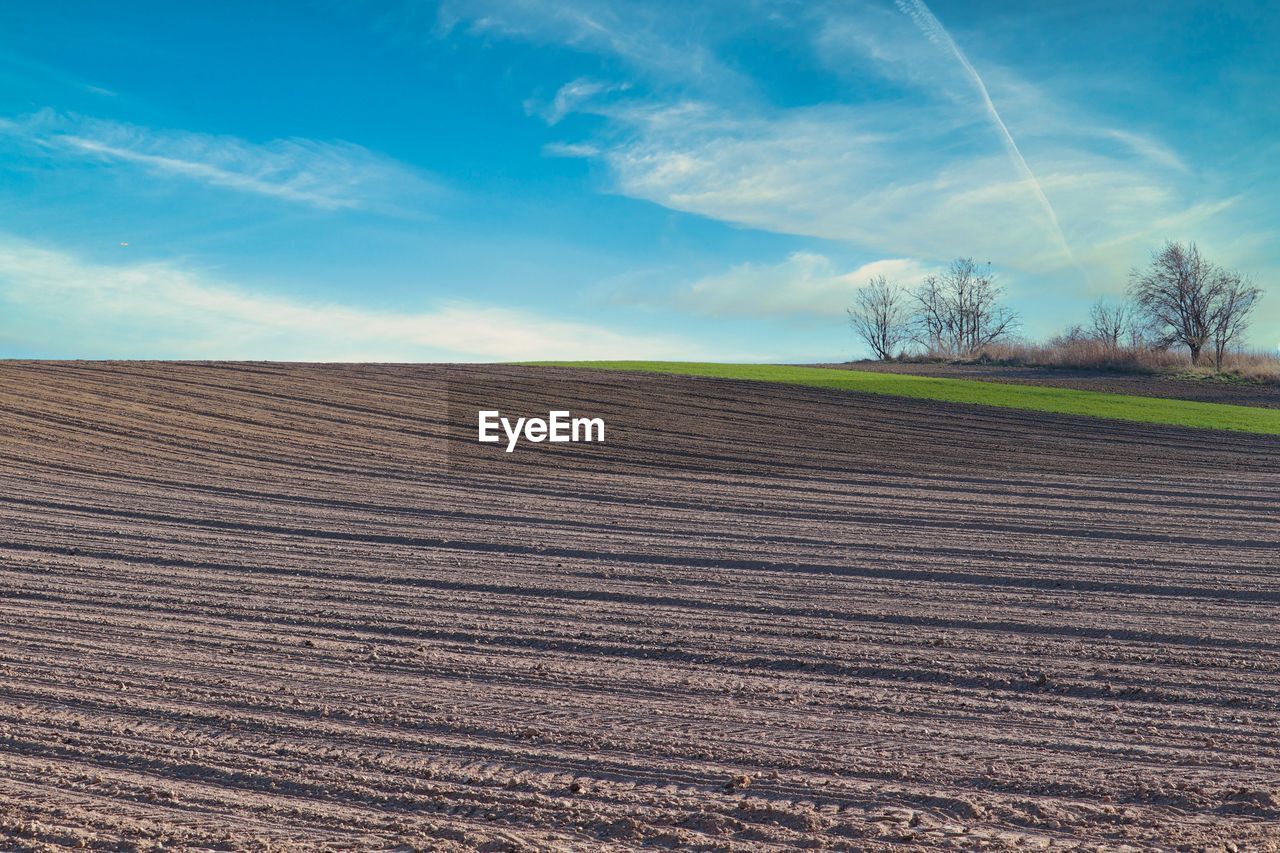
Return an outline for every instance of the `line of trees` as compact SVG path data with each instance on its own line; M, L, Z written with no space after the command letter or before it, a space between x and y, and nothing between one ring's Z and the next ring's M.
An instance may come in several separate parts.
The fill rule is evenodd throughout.
M1124 347L1167 350L1176 346L1186 346L1193 364L1199 364L1206 349L1212 352L1216 369L1221 370L1226 352L1243 338L1263 290L1238 272L1224 269L1204 257L1195 244L1167 243L1153 254L1149 266L1131 271L1127 300L1099 299L1091 308L1087 327L1075 326L1063 338L1095 340L1114 350ZM942 274L929 276L910 291L880 275L859 290L848 312L853 329L881 361L905 354L906 344L913 344L930 354L946 357L974 356L990 345L1010 338L1019 326L1019 316L1001 303L1002 290L995 282L989 264L980 265L970 258L959 258Z
M971 258L958 258L942 275L929 275L912 291L907 292L883 276L876 277L857 292L854 305L847 310L854 329L880 360L892 359L910 341L929 352L957 356L973 352L1011 335L1018 325L1018 316L1001 303L1002 290L995 282L989 263L981 266Z

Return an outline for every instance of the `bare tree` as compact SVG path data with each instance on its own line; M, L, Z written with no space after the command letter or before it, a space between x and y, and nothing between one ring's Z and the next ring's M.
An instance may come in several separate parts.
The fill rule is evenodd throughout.
M971 258L959 258L943 275L927 277L912 294L914 305L913 338L927 349L957 355L972 353L1009 335L1018 325L1017 315L999 303L1002 291L995 283L989 265L981 267Z
M909 315L899 288L882 275L874 278L866 285L858 290L854 306L848 309L850 321L855 331L868 345L879 360L889 360L900 345L907 338Z
M1240 337L1247 327L1249 316L1262 294L1262 290L1237 273L1228 273L1217 299L1211 321L1215 361L1215 370L1221 372L1225 352L1229 344Z
M1132 340L1134 327L1131 307L1126 302L1109 300L1103 296L1092 304L1090 312L1091 333L1093 338L1102 342L1111 349L1118 349L1126 336Z
M1159 345L1181 344L1188 348L1193 364L1199 362L1201 351L1213 335L1220 309L1220 302L1231 285L1233 274L1225 271L1202 256L1194 242L1185 246L1170 241L1159 251L1155 252L1148 269L1131 271L1130 293L1144 320L1157 331Z
M915 303L911 324L911 334L914 340L928 352L941 352L948 346L943 342L949 339L951 330L954 325L952 311L941 281L938 276L930 275L912 292L911 297Z

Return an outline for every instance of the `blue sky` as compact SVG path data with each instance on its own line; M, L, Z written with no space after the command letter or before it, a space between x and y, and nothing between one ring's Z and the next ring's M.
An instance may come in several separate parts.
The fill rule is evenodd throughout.
M1280 345L1280 169L1280 10L1274 3L996 2L885 0L671 3L498 0L206 4L50 2L0 6L0 356L423 361L595 357L825 360L864 355L843 318L852 291L875 273L909 284L961 254L992 263L1029 336L1044 337L1084 318L1094 297L1122 292L1128 272L1166 239L1195 240L1215 260L1249 274L1267 290L1248 343L1267 350Z

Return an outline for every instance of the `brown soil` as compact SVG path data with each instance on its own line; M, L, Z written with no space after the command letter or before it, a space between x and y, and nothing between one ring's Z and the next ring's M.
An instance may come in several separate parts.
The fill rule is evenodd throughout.
M1280 512L1280 441L1261 437L1142 426L752 383L530 368L9 362L0 375L0 849L591 849L678 847L711 850L1047 847L1275 850L1280 847ZM561 407L607 417L606 445L525 445L510 455L468 439L478 407L530 414Z
M1272 408L1280 408L1280 384L1117 372L1112 371L977 364L851 362L838 364L816 365L825 367L1011 383L1037 385L1135 395Z

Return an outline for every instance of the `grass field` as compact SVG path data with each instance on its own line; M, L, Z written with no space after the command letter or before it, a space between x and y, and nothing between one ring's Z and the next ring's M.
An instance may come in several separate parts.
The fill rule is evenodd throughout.
M773 382L950 402L986 405L1043 412L1125 420L1135 422L1280 435L1280 411L1244 406L970 380L786 365L624 361L595 361L587 362L538 362L537 365L598 369Z

